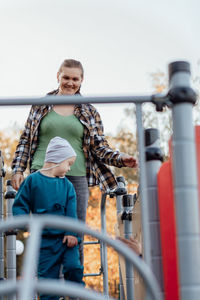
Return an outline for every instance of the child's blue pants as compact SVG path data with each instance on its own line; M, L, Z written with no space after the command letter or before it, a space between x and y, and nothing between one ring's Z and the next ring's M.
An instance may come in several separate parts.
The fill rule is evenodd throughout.
M67 247L65 243L64 245L62 242L63 237L56 238L42 238L41 244L39 261L38 268L38 278L40 279L44 278L59 279L61 264L63 267L62 271L65 279L79 283L84 285L84 282L82 281L83 275L83 267L80 263L78 246L71 248ZM60 298L57 296L40 295L40 300L57 300Z

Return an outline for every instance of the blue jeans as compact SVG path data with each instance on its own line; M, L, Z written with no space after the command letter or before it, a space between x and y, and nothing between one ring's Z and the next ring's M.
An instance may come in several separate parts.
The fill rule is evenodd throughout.
M86 218L86 214L88 203L89 196L89 192L87 178L84 176L70 176L66 175L66 177L70 180L74 187L76 192L77 198L77 216L79 220L84 222L85 224ZM82 241L79 246L80 259L82 266L84 263L83 244L84 235L82 234L83 235L78 235L81 237Z
M43 278L48 279L59 279L61 264L63 267L62 272L63 272L65 280L73 281L84 285L84 282L82 281L83 275L83 267L80 262L79 257L79 253L78 246L71 248L67 247L65 243L64 245L62 242L63 237L54 238L42 238L40 250L40 253L38 267L38 278L41 279ZM60 298L57 296L40 295L40 300L57 300Z

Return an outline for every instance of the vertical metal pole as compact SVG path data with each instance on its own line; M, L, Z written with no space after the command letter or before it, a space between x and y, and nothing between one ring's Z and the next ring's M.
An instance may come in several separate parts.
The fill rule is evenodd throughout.
M109 296L108 279L108 272L107 253L107 247L105 243L105 242L100 241L101 253L101 266L103 273L103 291L105 296L107 297ZM104 233L106 233L106 198L107 194L106 193L102 193L101 204L101 231Z
M0 221L3 222L4 218L4 209L3 192L3 178L5 175L4 169L3 166L4 165L3 158L1 150L0 151ZM4 233L0 233L0 280L4 280ZM0 296L0 300L3 300L3 296Z
M195 147L195 138L193 122L193 106L197 97L190 86L190 66L188 62L180 61L169 64L169 81L170 87L168 96L170 101L173 103L172 111L173 125L173 140L172 144L173 160L173 171L176 215L178 251L179 263L180 287L181 300L193 300L200 299L200 230L197 179L196 154Z
M125 185L125 180L123 176L120 176L116 178L117 183L118 187L116 191L115 192L116 198L117 216L122 212L122 196L127 193ZM124 300L125 299L124 288L121 271L120 264L119 265L119 288L120 300Z
M129 239L131 236L132 238L132 220L133 200L133 195L124 195L123 198L123 204L124 210L121 217L124 224L124 238ZM129 262L128 263L126 259L126 265L125 263L126 271L126 284L127 296L127 300L134 300L134 273L133 266L131 266Z
M39 251L41 236L41 222L37 222L33 223L35 221L31 221L30 224L30 230L31 234L27 243L27 248L25 254L25 258L23 264L22 274L23 278L22 283L19 290L19 294L18 298L21 300L35 299L35 276L37 268L39 255Z
M151 244L151 260L152 270L159 283L162 294L160 297L164 296L163 292L164 292L163 280L162 257L161 253L160 232L160 224L158 206L158 199L157 178L157 174L161 166L163 160L163 156L160 148L159 141L159 133L157 129L151 128L145 130L146 162L147 182L148 204L149 209L148 220L150 230Z
M117 212L117 215L122 212L122 199L123 195L127 193L125 182L125 180L123 176L118 176L116 179L117 183L117 187L118 186L116 190L115 191L117 203L116 201Z
M13 230L12 231L6 232L6 247L7 267L7 278L9 279L13 279L14 283L16 280L16 232L17 231ZM11 182L11 180L7 180L7 190L5 194L5 199L7 199L7 210L6 217L11 219L12 215L12 207L13 205L16 192L12 187ZM16 295L14 294L12 295L8 295L8 300L16 300Z
M151 261L150 248L151 250L150 241L150 233L148 221L148 216L149 210L147 192L146 170L145 160L144 141L144 132L142 119L142 115L141 104L137 104L136 107L136 115L138 139L139 162L139 174L140 176L139 181L140 187L139 191L141 200L141 208L142 224L143 246L144 259L147 264L151 269Z

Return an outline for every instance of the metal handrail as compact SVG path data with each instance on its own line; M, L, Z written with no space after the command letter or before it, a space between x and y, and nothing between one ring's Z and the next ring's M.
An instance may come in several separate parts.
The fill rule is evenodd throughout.
M43 279L42 281L33 281L32 284L35 290L36 290L40 293L46 294L49 293L53 295L63 296L76 297L80 297L81 299L88 300L105 300L105 297L94 291L85 289L85 288L77 284L70 282L71 283L61 281L57 280L48 279L48 280ZM13 282L13 280L6 280L1 283L0 288L0 294L7 295L11 295L21 289L24 289L23 281ZM110 298L110 300L114 300L114 298Z
M6 98L0 97L0 106L23 105L36 105L59 104L78 104L83 103L81 104L94 103L105 103L137 103L154 102L158 100L160 101L164 100L168 96L164 95L158 94L157 95L143 96L142 95L138 96L133 95L123 96L116 95L110 96L104 95L106 96L96 96L98 95L85 96L73 95L75 96L68 95L66 96L62 95L56 96L58 95L53 95L41 97L26 97Z
M107 244L112 247L118 252L137 269L139 273L143 278L145 284L147 288L147 292L151 297L151 299L160 300L160 289L156 279L154 275L150 269L143 260L142 260L132 251L129 248L119 241L114 240L104 233L92 230L86 225L82 222L77 220L75 221L71 218L64 217L60 216L54 216L54 217L46 215L47 216L31 216L33 217L25 216L15 217L10 220L8 219L0 224L0 232L15 228L21 229L29 227L29 229L31 232L27 245L27 250L25 254L25 259L23 265L23 280L21 285L17 285L17 289L21 300L25 300L29 299L33 296L34 292L38 291L38 282L42 288L43 280L36 282L33 286L33 279L35 272L35 267L37 264L37 259L40 242L40 238L41 232L44 227L48 227L58 229L69 230L80 234L84 232L85 234L90 235L96 238L101 240ZM34 262L32 257L36 257L36 261ZM68 293L66 288L64 292ZM2 281L2 288L4 284ZM28 277L32 276L32 278ZM1 294L1 288L0 291Z

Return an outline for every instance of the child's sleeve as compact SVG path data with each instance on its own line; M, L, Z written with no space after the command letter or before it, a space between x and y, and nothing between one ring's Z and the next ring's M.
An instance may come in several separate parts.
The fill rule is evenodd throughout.
M66 202L67 203L66 210L66 216L72 218L77 219L77 204L76 193L74 188L72 184L70 183L68 186L68 198ZM77 234L73 232L67 231L66 231L65 235L69 235L76 236L77 238Z
M30 193L31 195L30 187L30 183L28 179L28 178L24 180L20 186L20 187L16 195L12 209L13 214L14 216L19 215L29 214L30 212Z

